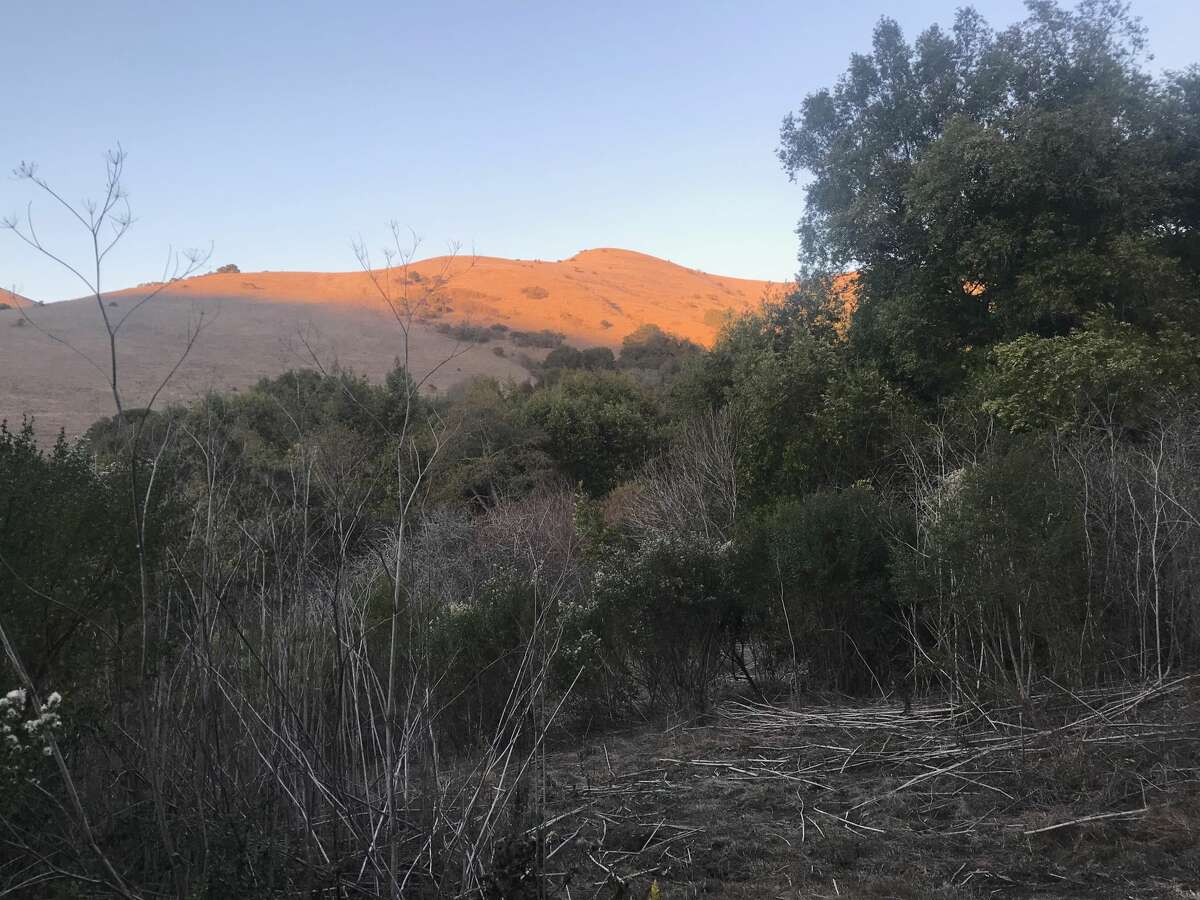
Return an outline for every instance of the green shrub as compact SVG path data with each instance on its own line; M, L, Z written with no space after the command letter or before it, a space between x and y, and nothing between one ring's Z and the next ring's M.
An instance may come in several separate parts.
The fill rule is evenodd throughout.
M1091 316L1085 328L1074 330L1068 335L1049 338L1028 334L993 349L991 366L981 374L979 389L987 397L982 408L1015 431L1073 429L1089 422L1137 427L1156 412L1163 400L1200 387L1200 345L1194 336L1172 329L1154 337L1106 316Z
M993 686L1009 690L1025 683L1032 670L1069 680L1078 680L1081 666L1103 662L1094 657L1096 640L1110 640L1115 651L1120 631L1106 627L1102 610L1090 608L1082 511L1078 486L1058 471L1048 449L1034 441L1019 441L1005 452L997 452L945 478L926 502L919 533L901 537L893 557L897 591L917 614L927 651L945 671L975 670Z
M633 681L653 707L703 712L711 703L713 685L724 670L738 616L731 576L731 545L708 542L696 537L660 537L650 538L637 547L609 552L597 565L592 586L594 603L590 610L591 626L587 633L598 635L606 658L614 668Z
M510 332L510 338L516 346L533 348L550 349L557 347L562 344L565 339L565 334L546 329L540 331L530 332L514 330Z
M892 658L901 642L889 588L889 549L884 533L883 512L873 490L859 486L840 491L822 490L799 499L788 499L764 510L751 526L741 581L751 591L747 603L758 625L769 636L768 647L778 663L795 663L818 686L863 694L881 689L888 681Z
M564 370L574 369L592 371L615 369L615 357L608 347L594 347L581 350L565 345L553 350L542 363L543 370L548 371L557 369Z
M435 330L442 334L448 335L456 340L465 342L484 343L489 342L494 335L492 329L488 327L463 323L454 324L442 322L435 325Z
M526 415L544 436L543 447L573 482L580 484L593 496L608 492L619 480L633 474L658 444L658 414L653 399L636 381L618 373L568 371L555 384L533 393L526 406Z

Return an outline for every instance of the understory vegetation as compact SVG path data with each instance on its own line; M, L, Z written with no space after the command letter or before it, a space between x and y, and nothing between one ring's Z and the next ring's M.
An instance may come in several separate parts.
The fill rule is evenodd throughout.
M0 745L0 894L56 897L538 897L580 895L628 895L650 871L670 897L670 865L639 871L592 827L564 828L586 793L647 799L594 757L570 763L571 748L639 722L724 722L776 755L790 753L768 705L852 698L890 711L865 723L805 719L815 728L877 729L806 777L824 790L851 791L863 772L887 771L896 794L921 773L920 752L974 760L989 718L1042 717L1053 740L996 743L1015 773L999 793L1050 796L1065 776L1045 761L1081 734L1112 683L1173 687L1200 662L1200 71L1147 75L1142 35L1122 5L1087 1L1074 12L1038 1L1023 24L995 33L972 10L908 43L886 18L834 88L810 95L783 126L779 156L789 175L811 174L800 232L804 269L791 296L725 323L711 349L645 327L619 350L569 348L556 333L509 335L516 345L553 348L528 384L473 379L435 397L406 365L409 327L445 285L429 278L410 296L402 266L368 270L397 323L398 364L381 384L333 367L295 371L179 408L135 408L112 382L116 411L78 441L39 446L31 426L0 425L0 695L0 723L18 738ZM863 839L854 796L819 823ZM1082 704L1069 729L1041 704L1050 687ZM798 789L788 765L726 758L717 768L764 771ZM696 877L690 850L686 896L716 895L723 870ZM622 837L635 851L683 846L657 832ZM1180 743L1152 758L1145 765L1198 765ZM912 709L946 733L934 743L903 715ZM984 814L984 793L961 800L962 816ZM494 334L445 326L467 346ZM676 735L665 772L685 775ZM1114 705L1108 725L1135 708Z

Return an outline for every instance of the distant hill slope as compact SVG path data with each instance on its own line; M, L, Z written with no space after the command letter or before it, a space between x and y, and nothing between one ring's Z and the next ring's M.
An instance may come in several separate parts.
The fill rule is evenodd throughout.
M429 378L430 389L443 391L472 374L523 380L529 375L515 358L524 351L513 344L512 331L555 331L571 344L619 346L623 338L645 324L709 345L724 320L786 290L784 285L710 275L640 253L615 249L587 250L559 263L482 257L436 258L376 274L395 298L406 294L415 307L415 321L409 343L413 373L424 374L457 350L464 352ZM204 275L172 283L128 320L121 333L118 362L128 406L143 406L179 358L191 326L203 320L203 333L159 401L188 401L210 390L235 390L294 367L312 366L314 353L326 367L335 363L373 378L382 378L401 350L401 331L366 273L259 272ZM19 326L17 310L0 310L0 418L19 423L23 415L34 416L39 437L48 441L61 428L74 437L114 408L102 371L107 364L106 340L94 299L83 299L28 308L31 323ZM454 325L498 326L490 343L470 344L456 339ZM106 307L118 316L146 294L146 287L105 294Z
M14 292L8 288L0 287L0 304L6 305L10 308L18 309L35 305L33 301Z
M744 311L761 302L767 292L780 290L782 286L768 282L721 277L690 269L645 254L619 249L586 250L566 260L552 262L484 257L438 257L416 262L407 267L409 297L418 298L443 276L438 300L423 311L428 316L452 322L485 325L500 323L519 330L552 330L564 333L568 342L616 345L628 334L647 323L700 343L710 343L727 314ZM378 289L364 273L259 272L203 275L169 286L168 293L182 297L252 298L258 301L311 304L374 309L382 306ZM388 286L397 297L404 291L399 270L394 270ZM136 295L136 290L115 295Z

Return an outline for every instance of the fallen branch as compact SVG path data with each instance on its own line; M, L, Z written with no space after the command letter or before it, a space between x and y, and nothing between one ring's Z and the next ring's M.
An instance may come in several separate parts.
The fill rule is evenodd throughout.
M1026 836L1045 833L1067 827L1101 821L1136 817L1149 811L1148 806L1137 809L1091 815L1043 827L1021 832Z

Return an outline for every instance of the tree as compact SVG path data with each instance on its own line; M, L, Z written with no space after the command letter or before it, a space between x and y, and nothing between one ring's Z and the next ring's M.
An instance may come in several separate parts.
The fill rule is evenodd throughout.
M652 384L662 384L670 381L680 370L684 360L700 352L701 348L691 341L668 334L656 325L646 323L624 338L617 363L618 368L635 373Z
M605 494L623 478L632 475L654 449L658 440L658 414L652 399L643 387L628 376L617 373L570 371L551 386L534 394L526 405L527 418L545 434L544 448L569 478L593 495Z
M724 329L712 351L690 363L672 388L672 399L684 416L726 407L739 436L738 479L745 496L759 503L825 486L842 486L873 476L896 445L901 427L910 416L909 402L874 366L857 364L826 328L813 328L812 308L793 297L742 317Z
M525 415L524 404L528 398L528 388L504 385L493 379L479 377L452 388L444 412L450 435L445 457L445 467L437 482L436 495L439 500L464 501L482 510L493 506L502 500L522 497L553 480L557 475L554 463L542 445L545 436Z
M909 45L892 19L879 21L870 54L855 54L837 86L806 96L799 114L784 119L779 157L790 177L809 172L806 212L799 226L802 263L810 270L858 269L860 290L851 338L856 349L929 399L955 387L980 357L977 349L1030 331L1045 336L1064 334L1101 306L1110 305L1118 318L1151 329L1163 318L1197 326L1195 167L1200 159L1196 120L1196 74L1153 79L1139 68L1145 48L1143 31L1122 3L1088 0L1073 12L1050 2L1029 3L1029 18L1001 33L994 32L971 8L960 11L949 33L933 25Z
M565 371L572 370L596 371L611 370L617 367L613 352L608 347L594 347L580 350L568 345L561 345L550 352L541 364L542 380L551 383Z
M1139 428L1174 398L1192 393L1200 386L1200 348L1195 337L1173 329L1151 337L1128 325L1100 315L1088 318L1087 327L1056 338L1027 335L994 347L993 364L980 380L979 390L984 394L983 408L1012 430L1073 430L1089 423L1122 429Z

